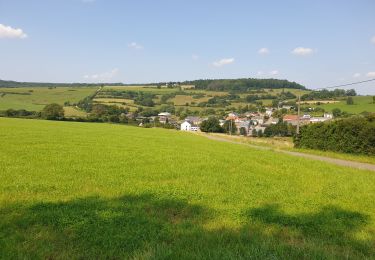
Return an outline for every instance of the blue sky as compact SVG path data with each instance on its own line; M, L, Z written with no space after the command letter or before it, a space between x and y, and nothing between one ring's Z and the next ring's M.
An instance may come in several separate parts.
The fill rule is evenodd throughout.
M140 83L166 81L177 81L207 78L232 78L245 77L286 79L300 83L310 88L318 88L375 78L375 0L321 1L247 1L233 0L229 1L197 0L139 0L135 1L117 0L0 0L0 78L8 80L56 82L111 82ZM360 93L375 94L375 82L355 86Z

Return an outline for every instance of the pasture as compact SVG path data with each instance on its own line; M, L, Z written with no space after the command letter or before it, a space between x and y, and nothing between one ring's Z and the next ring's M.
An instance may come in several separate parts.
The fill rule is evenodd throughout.
M375 172L352 169L269 151L256 150L240 145L213 141L198 135L162 129L151 129L109 124L62 122L0 118L0 138L2 142L0 153L0 259L7 259L80 259L242 259L254 258L283 259L336 259L375 258Z
M353 114L358 114L362 112L375 112L375 105L373 102L372 96L355 96L354 98L353 96L354 104L352 105L347 105L346 103L346 99L344 99L336 103L323 104L318 106L319 105L313 105L313 107L319 107L323 108L327 111L332 111L332 109L337 108L338 108L342 111L344 111Z
M0 110L15 109L25 109L31 111L38 111L42 110L45 105L52 103L57 103L62 105L67 101L73 103L77 102L85 97L93 94L97 89L96 87L61 87L53 88L41 87L25 88L0 88Z

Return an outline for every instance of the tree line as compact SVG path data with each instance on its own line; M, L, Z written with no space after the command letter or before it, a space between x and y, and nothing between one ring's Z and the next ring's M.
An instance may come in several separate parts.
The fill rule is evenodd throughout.
M285 88L302 89L306 89L304 86L295 82L291 82L287 80L269 79L241 78L243 79L206 79L190 81L181 82L181 84L188 85L195 85L195 89L199 89L217 91L225 91L246 92L251 90L262 89L280 89Z

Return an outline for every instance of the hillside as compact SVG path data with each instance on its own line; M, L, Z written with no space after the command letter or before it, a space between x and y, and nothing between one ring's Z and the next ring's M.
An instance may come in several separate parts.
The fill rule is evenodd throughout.
M31 258L75 259L80 258L196 259L243 258L310 259L375 258L375 224L375 176L372 172L350 169L321 162L279 154L271 151L254 150L240 145L217 142L192 134L160 129L149 129L109 124L62 122L0 118L2 147L0 154L0 259Z

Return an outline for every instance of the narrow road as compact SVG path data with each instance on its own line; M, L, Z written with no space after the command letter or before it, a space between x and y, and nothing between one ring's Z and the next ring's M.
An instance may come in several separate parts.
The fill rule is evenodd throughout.
M270 147L259 146L240 142L233 140L231 140L217 136L215 136L208 134L203 134L200 136L204 136L209 139L219 141L242 145L257 149L264 150L268 150L282 153L294 156L302 157L310 159L322 161L342 166L373 171L375 171L375 165L373 164L358 162L345 160L322 156L309 154L298 152L282 150L274 149Z

